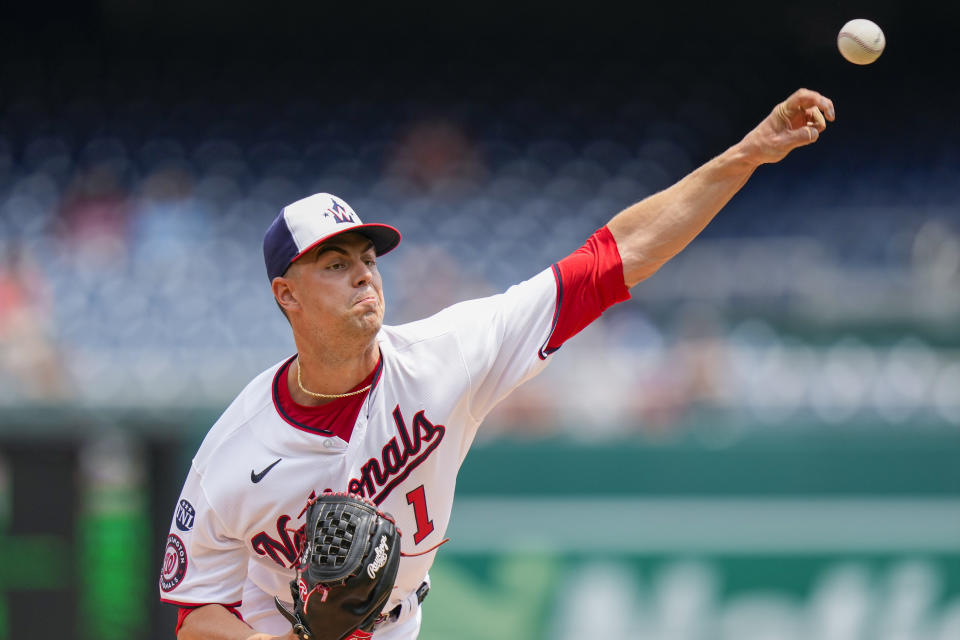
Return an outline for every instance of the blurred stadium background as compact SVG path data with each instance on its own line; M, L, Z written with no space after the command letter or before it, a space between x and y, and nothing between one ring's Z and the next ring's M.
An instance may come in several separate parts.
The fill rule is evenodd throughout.
M175 613L157 602L156 577L170 514L190 458L205 431L250 377L294 350L287 326L270 299L260 252L261 234L281 205L322 189L345 197L363 218L397 225L405 244L382 262L391 324L419 318L457 300L498 291L561 258L619 209L673 182L741 136L798 85L816 88L836 100L838 120L816 146L760 171L692 247L558 353L547 373L519 390L486 424L461 474L448 545L438 555L421 638L737 640L958 640L960 633L960 92L957 88L956 7L891 1L814 6L555 3L396 4L379 8L286 3L86 0L59 7L25 3L4 8L0 66L0 639L171 637ZM852 17L870 17L885 29L889 47L876 64L862 69L844 62L834 48L836 31Z

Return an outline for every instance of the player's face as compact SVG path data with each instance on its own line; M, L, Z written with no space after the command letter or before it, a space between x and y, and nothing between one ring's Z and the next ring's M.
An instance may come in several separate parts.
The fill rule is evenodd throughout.
M351 232L340 235L314 249L292 264L286 275L292 282L300 308L298 314L305 325L304 329L320 334L323 339L337 339L352 336L375 336L382 324L385 306L382 291L382 279L377 267L377 260L374 248L369 239L360 234Z

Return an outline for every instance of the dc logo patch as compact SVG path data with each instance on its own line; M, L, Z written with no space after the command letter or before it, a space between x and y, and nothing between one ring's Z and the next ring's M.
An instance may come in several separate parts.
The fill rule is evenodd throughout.
M170 534L168 537L164 555L163 563L160 580L160 588L165 592L169 592L183 581L187 568L187 556L185 546L181 539L176 534Z
M195 513L195 509L187 500L181 499L175 512L175 520L177 528L185 533L189 531L194 527Z

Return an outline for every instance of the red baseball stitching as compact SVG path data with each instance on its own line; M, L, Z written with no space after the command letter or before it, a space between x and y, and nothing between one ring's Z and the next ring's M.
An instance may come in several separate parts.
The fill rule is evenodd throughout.
M879 53L883 50L879 48L874 48L862 40L857 36L851 33L843 31L839 33L838 38L845 37L849 38L871 53Z

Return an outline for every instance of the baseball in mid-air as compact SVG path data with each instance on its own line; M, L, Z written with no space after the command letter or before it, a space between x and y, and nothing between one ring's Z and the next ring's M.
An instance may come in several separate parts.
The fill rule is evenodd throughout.
M865 65L874 62L883 52L885 45L885 37L880 27L875 23L867 19L860 18L851 20L845 24L838 34L837 41L838 48L842 56L851 63Z

